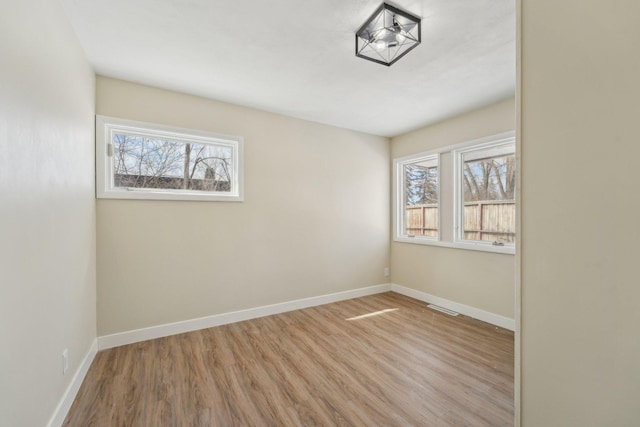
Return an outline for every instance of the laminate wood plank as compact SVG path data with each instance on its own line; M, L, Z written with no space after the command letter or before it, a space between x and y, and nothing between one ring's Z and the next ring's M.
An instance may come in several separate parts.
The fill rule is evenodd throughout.
M430 309L422 302L390 292L114 348L98 352L64 423L65 426L316 426L446 426L509 427L513 425L513 333L464 316L453 317Z

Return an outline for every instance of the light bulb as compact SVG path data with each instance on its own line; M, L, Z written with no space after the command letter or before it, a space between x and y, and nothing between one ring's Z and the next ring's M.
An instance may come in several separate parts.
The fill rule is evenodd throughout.
M383 40L379 40L375 42L375 45L376 49L381 50L385 49L387 47L387 43Z

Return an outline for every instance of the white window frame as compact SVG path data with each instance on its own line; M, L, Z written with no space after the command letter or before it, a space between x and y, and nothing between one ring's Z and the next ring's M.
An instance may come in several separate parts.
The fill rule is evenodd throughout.
M493 242L487 241L470 240L464 238L464 193L463 189L464 155L470 153L484 151L491 149L491 156L515 154L515 135L500 135L472 141L452 150L453 166L454 215L454 247L491 252L515 254L515 243L503 243L499 245ZM473 160L473 158L467 158L466 160Z
M515 254L515 243L506 243L502 246L496 246L489 242L483 242L460 239L456 237L461 225L459 212L464 203L461 198L461 192L458 187L461 181L457 173L461 170L458 158L458 153L473 151L481 147L488 147L492 145L515 143L515 132L511 131L457 144L446 146L412 155L397 158L393 160L392 212L393 242L409 243L459 249L489 252L504 254ZM437 156L438 160L438 238L423 236L409 237L404 231L404 178L403 173L405 164L416 162L430 156ZM451 225L443 228L443 218L451 219ZM442 188L452 188L452 193L446 195L442 194ZM452 164L443 164L445 153ZM443 175L442 171L446 169L451 172ZM442 184L447 180L447 185Z
M394 160L393 197L395 208L393 211L394 235L394 240L398 241L419 242L435 242L439 241L441 234L440 186L441 181L440 176L440 156L438 151L429 151L400 158ZM406 209L405 198L406 186L404 172L405 165L421 162L427 162L434 161L437 168L438 174L438 183L437 187L438 195L438 226L437 233L438 237L417 235L411 235L406 232Z
M96 114L96 197L100 199L128 199L161 200L212 201L227 201L240 202L244 200L243 137L226 135L202 131L104 116ZM119 187L114 187L114 167L110 150L114 134L118 132L162 138L184 143L211 144L218 146L226 146L231 148L233 167L229 192L209 192L193 190L169 189L154 189Z

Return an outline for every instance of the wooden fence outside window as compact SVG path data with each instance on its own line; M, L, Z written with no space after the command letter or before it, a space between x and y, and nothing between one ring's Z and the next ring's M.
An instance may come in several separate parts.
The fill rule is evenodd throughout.
M494 241L509 243L515 242L515 228L516 208L514 199L504 201L482 201L466 202L464 208L464 238L469 240ZM437 237L438 223L438 206L433 204L425 204L421 205L406 205L406 233L411 235Z

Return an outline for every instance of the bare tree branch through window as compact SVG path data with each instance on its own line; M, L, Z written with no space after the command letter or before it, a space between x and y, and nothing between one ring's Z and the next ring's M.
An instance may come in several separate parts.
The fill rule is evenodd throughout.
M191 143L154 138L140 135L124 134L115 134L113 139L114 149L114 179L116 187L122 187L156 189L175 189L224 192L230 191L230 186L232 170L232 147L205 144Z

